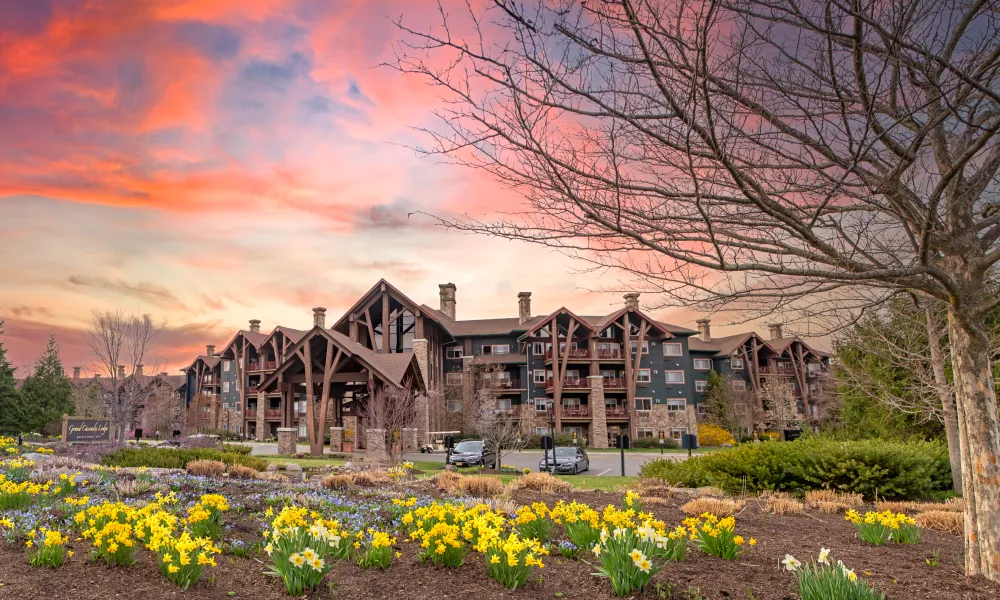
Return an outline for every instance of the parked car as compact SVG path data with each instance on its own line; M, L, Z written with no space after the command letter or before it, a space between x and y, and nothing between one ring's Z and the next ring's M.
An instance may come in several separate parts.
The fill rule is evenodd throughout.
M495 463L495 454L484 449L484 442L481 440L465 440L458 443L446 459L446 463L458 466L471 466L475 465L488 466L493 466Z
M589 470L589 457L584 449L580 447L557 447L554 451L554 464L553 461L553 453L549 452L539 463L539 471L552 471L557 474L576 474Z

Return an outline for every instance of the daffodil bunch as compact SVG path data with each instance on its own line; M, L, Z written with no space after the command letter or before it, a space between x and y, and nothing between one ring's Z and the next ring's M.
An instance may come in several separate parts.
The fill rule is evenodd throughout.
M570 503L559 501L550 512L550 516L555 523L562 524L567 536L575 546L585 551L590 551L599 540L600 534L600 514L587 505L574 501Z
M417 500L415 497L410 497L406 499L393 498L388 509L394 519L398 519L400 518L411 509L416 506Z
M393 546L396 542L396 537L392 537L387 533L368 528L366 536L359 542L361 546L356 553L358 565L364 568L375 568L381 570L388 568L393 558Z
M65 544L69 539L60 532L42 527L38 531L33 530L28 533L28 539L25 543L27 550L29 565L57 568L63 564L66 553Z
M290 596L298 596L308 589L315 589L336 560L349 556L351 545L351 536L341 528L337 521L322 519L320 514L301 507L285 506L272 521L270 530L265 533L265 551L273 562L269 573L281 577Z
M213 540L205 537L194 537L189 531L185 530L178 536L170 536L157 539L156 549L161 571L168 579L184 590L188 589L199 580L205 567L216 567L215 555L221 552L220 548L214 544Z
M543 543L549 542L552 536L553 522L547 505L541 502L535 502L529 507L525 506L518 509L515 514L514 523L519 533L522 537L536 540Z
M735 533L736 522L734 517L728 517L720 518L710 513L704 513L698 518L686 518L683 523L690 533L690 538L695 541L700 550L708 554L727 560L736 560L747 541L743 537ZM748 541L750 546L756 545L756 540L752 538Z
M387 474L390 478L396 481L404 480L409 478L416 466L412 462L406 461L387 469Z
M520 537L517 532L511 532L505 537L498 537L490 540L485 549L486 561L489 575L510 590L515 590L525 584L533 568L545 568L541 558L550 552L536 539L524 538Z
M58 496L67 496L73 493L76 489L77 485L74 478L82 473L77 471L73 476L68 475L65 473L59 474L59 483L53 488L53 493Z
M102 559L108 566L123 566L135 564L134 555L136 543L136 532L133 525L138 516L137 509L121 503L104 502L79 512L74 516L74 521L81 526L86 526L82 533L83 538L92 541L94 559Z
M641 538L636 528L616 527L610 531L606 528L601 530L598 544L594 545L591 551L601 563L595 575L609 578L616 595L620 597L628 596L635 592L641 592L663 564L654 564L656 547L652 540Z
M794 556L787 554L781 563L786 570L794 573L797 582L798 596L801 600L828 600L832 598L839 600L884 600L885 595L857 576L853 570L849 569L840 561L833 565L829 557L831 550L822 547L816 561L803 566Z
M915 520L902 513L895 513L891 511L875 512L867 511L863 517L855 509L849 509L844 518L855 525L856 533L864 542L874 545L883 545L889 541L912 544L918 543L921 536L921 530L915 525Z
M16 482L24 482L29 478L31 471L36 462L23 458L15 458L15 459L0 463L0 467L2 467L5 473L4 474L8 480Z
M50 494L51 485L41 484L29 481L17 481L7 478L4 474L0 474L0 510L5 511L22 510L36 503L40 498Z
M187 512L187 517L184 522L195 537L203 537L216 540L221 537L223 529L223 513L229 509L228 501L220 494L205 494L200 497L199 501L189 508Z
M44 447L37 447L35 450L37 453L47 455L51 455L55 453L55 452L52 448Z
M638 513L642 510L640 495L632 490L627 490L625 496L622 500L622 509L626 511L628 510L632 510Z

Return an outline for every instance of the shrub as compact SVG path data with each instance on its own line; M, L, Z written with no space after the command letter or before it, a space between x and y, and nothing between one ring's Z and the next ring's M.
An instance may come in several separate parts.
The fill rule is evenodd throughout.
M645 437L632 440L632 447L638 449L656 449L660 448L660 441L658 437ZM663 447L667 449L675 449L679 448L679 445L675 440L665 437Z
M267 467L268 462L260 458L205 448L175 448L153 447L139 447L137 448L121 448L104 456L101 460L101 464L108 466L127 467L141 467L181 469L185 468L188 463L198 460L214 460L222 462L227 466L238 464L262 471Z
M698 445L704 447L730 445L731 446L735 445L735 440L729 431L717 425L708 423L703 423L698 425Z
M250 455L252 451L252 446L246 445L228 443L224 443L222 447L223 452L234 453L244 455Z
M840 509L855 508L861 506L864 502L862 496L859 494L847 492L840 492L826 489L824 490L815 490L806 492L805 497L806 505L811 508L824 508L820 505L837 505L837 510L822 512L839 512Z
M259 472L252 468L237 464L234 464L230 466L228 470L230 477L234 478L249 479L254 479L258 477Z
M684 461L656 460L645 463L639 473L644 477L654 477L674 484L690 487L713 486L735 493L743 491L807 491L827 488L838 491L855 493L871 498L902 499L927 497L934 492L951 489L950 467L946 446L935 442L836 441L821 437L810 437L790 442L744 444L732 449L710 453Z
M777 515L781 515L800 514L804 512L804 507L803 503L792 498L777 497L768 501L767 510L771 513Z
M218 438L207 435L195 435L181 438L178 442L182 448L220 449L221 443Z
M226 466L223 462L214 460L196 460L190 462L185 465L187 472L193 475L200 476L216 477L220 476L224 473Z
M527 489L548 494L562 493L572 489L572 485L546 472L538 472L525 475L513 481L512 484L515 489Z
M353 486L354 478L349 474L332 474L323 479L323 486L329 489L336 490L346 490Z
M726 517L731 516L740 510L743 506L742 502L730 499L705 497L692 500L681 506L680 510L686 514L696 516L708 513L720 517Z
M459 491L478 498L488 498L498 494L503 491L504 487L502 482L497 478L489 476L463 476L458 485Z
M459 483L463 477L457 473L448 471L445 471L435 476L434 481L435 485L440 489L447 492L452 492L458 488Z
M964 513L944 510L931 510L918 513L914 518L916 524L920 527L948 533L961 534L964 528Z
M901 513L913 512L916 509L917 503L913 502L899 501L875 501L875 509L880 512L887 511Z

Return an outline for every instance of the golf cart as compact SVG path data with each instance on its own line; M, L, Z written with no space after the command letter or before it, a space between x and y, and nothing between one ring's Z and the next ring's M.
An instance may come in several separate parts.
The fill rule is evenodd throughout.
M439 431L437 432L428 432L426 441L420 448L420 453L427 453L446 452L445 439L448 436L457 436L462 432L456 431Z

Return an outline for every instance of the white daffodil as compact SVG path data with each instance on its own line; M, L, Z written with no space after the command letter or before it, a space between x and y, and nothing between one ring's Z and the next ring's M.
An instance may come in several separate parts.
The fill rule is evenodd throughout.
M801 566L801 562L796 559L790 554L786 554L784 559L780 563L789 571L795 571Z
M831 551L830 549L826 548L821 548L817 561L818 563L823 564L829 564L828 557Z

